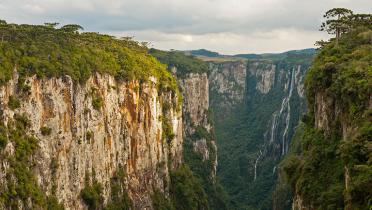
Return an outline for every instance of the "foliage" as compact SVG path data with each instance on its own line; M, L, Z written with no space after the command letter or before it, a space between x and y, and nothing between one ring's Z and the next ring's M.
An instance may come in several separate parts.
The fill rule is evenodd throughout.
M95 110L100 110L103 105L103 101L102 97L98 96L100 95L94 94L93 98L92 99L92 105Z
M118 171L115 174L113 178L111 178L111 195L110 200L106 206L105 206L104 210L128 210L133 208L132 202L125 188L125 176L124 171L122 167L119 167Z
M175 136L175 134L174 134L171 122L167 117L163 116L162 115L161 121L162 119L162 135L163 139L165 139L169 145L171 143Z
M209 141L213 140L213 138L211 134L207 131L207 129L202 126L201 127L200 125L195 128L195 132L192 136L192 139L205 139Z
M176 73L178 77L182 78L186 76L187 74L192 73L201 73L208 72L208 65L204 62L200 60L193 56L190 56L186 55L182 52L176 51L172 51L168 52L155 49L151 49L150 48L149 53L155 57L161 62L167 65L171 71L173 66L177 69Z
M20 105L21 105L19 100L13 96L10 96L9 98L8 105L11 110L14 110L20 107Z
M102 185L94 180L92 184L89 184L88 180L87 179L85 188L83 189L82 190L80 195L83 200L88 207L89 210L94 210L101 209L102 207L103 200L102 191L103 190Z
M159 192L159 190L155 190L152 196L152 202L154 210L175 210L175 208L170 200L165 197L163 193Z
M324 16L327 20L321 25L321 31L326 31L331 34L336 34L336 35L337 42L341 34L342 33L346 32L348 30L348 26L345 21L348 17L352 15L353 13L351 10L343 8L335 8L326 12ZM335 19L332 18L337 18Z
M305 119L304 133L296 147L292 145L292 149L297 152L289 154L281 164L287 183L291 186L291 190L302 198L306 206L311 206L316 209L367 209L371 206L372 186L372 179L370 142L372 138L372 116L369 105L372 88L372 25L363 23L371 21L369 15L356 14L356 16L368 17L354 22L348 22L347 30L343 31L337 39L332 39L321 48L306 76L305 85L308 102L310 109ZM324 105L337 107L339 111L332 115L332 120L329 124L330 131L315 130L315 108L324 104L315 99L318 93L331 100L333 104ZM341 125L344 129L349 128L346 133L341 130ZM335 12L334 16L338 16Z
M45 209L50 210L64 210L64 206L58 202L58 199L54 196L49 196L47 199L47 208Z
M44 126L43 127L42 126L40 130L42 135L47 136L51 134L52 130L51 128Z
M2 149L7 145L8 141L7 130L6 126L3 125L3 123L0 123L0 150Z
M170 176L171 180L170 191L171 198L174 203L175 209L180 210L202 210L209 209L208 204L207 197L203 189L199 180L195 177L190 169L187 165L184 165L171 172Z
M301 64L301 70L300 75L304 73L308 67L314 55L311 50L303 52L290 52L303 58L295 61L294 57L273 58L248 61L247 69L267 69L274 65L276 66L275 81L270 91L266 94L262 94L258 91L256 86L261 78L247 73L243 102L232 107L231 110L226 111L219 105L224 102L224 97L215 91L210 91L210 98L211 106L214 111L215 127L218 149L218 174L221 179L222 186L226 189L231 198L230 205L232 209L272 209L271 200L271 196L274 190L277 173L275 167L280 161L281 155L279 139L282 135L276 133L276 140L270 144L271 121L274 113L278 114L284 98L289 93L285 89L286 80L278 74L279 70L285 72L290 72ZM307 110L304 101L298 94L297 91L294 91L290 101L289 101L291 108L288 132L288 140L293 136L294 129L298 122L303 111ZM286 115L282 114L282 121L278 120L277 130L284 132L284 123ZM257 166L257 176L254 180L254 174L255 162L259 155L260 149L264 154L259 160ZM258 63L263 66L254 66Z
M215 57L219 57L220 55L219 53L211 51L204 49L198 49L200 50L196 50L186 51L186 54L189 53L192 55L197 56Z
M93 141L94 133L91 131L87 131L86 135L86 139L89 143L92 139Z
M20 80L26 76L36 75L39 77L60 77L68 74L75 81L84 82L95 72L111 74L119 80L124 81L136 79L143 81L147 81L151 75L158 79L158 87L162 90L170 90L177 94L178 92L176 81L166 69L164 65L160 63L153 57L147 53L148 49L139 43L128 38L124 38L118 39L112 36L89 32L85 33L77 32L83 28L78 25L71 24L56 28L57 24L35 25L27 25L7 24L4 20L0 25L0 34L1 38L0 47L0 85L11 79L13 71L15 67L20 74Z
M35 153L38 148L38 140L35 138L27 134L30 126L30 122L25 115L15 115L13 121L8 122L8 126L2 125L0 131L1 132L0 137L7 137L7 140L13 143L15 151L13 156L5 157L9 163L9 167L6 176L7 179L5 188L0 189L0 200L11 209L18 209L19 201L25 202L30 199L34 208L44 208L46 205L46 197L43 192L38 186L36 178L33 173L32 170L33 163L31 158Z

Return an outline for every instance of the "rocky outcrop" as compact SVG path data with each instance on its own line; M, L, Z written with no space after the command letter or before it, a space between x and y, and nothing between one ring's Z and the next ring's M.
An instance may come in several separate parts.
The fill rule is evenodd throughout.
M184 131L184 135L187 139L192 141L193 148L195 152L199 153L202 157L203 161L212 160L212 169L211 173L212 177L216 177L217 159L217 147L215 143L215 139L209 139L208 137L200 135L194 135L200 130L204 130L210 134L212 131L212 126L209 119L209 84L208 77L206 73L199 74L193 73L189 73L183 79L178 79L180 87L182 92L183 98Z
M270 91L274 84L275 80L276 67L274 64L270 63L256 62L252 62L249 66L249 70L250 74L255 76L257 79L256 88L260 93L265 94L266 94Z
M39 184L47 194L51 194L53 188L58 199L68 209L86 209L80 197L80 192L85 186L87 176L102 184L104 198L106 203L110 195L110 180L119 169L123 169L125 174L126 187L135 209L152 209L151 195L155 189L168 194L169 168L176 168L182 161L182 113L177 107L177 96L170 92L160 92L156 87L157 80L153 78L143 84L138 81L124 82L119 82L109 75L94 74L84 85L73 82L70 77L40 79L35 76L26 78L25 84L29 87L28 93L20 97L18 79L18 75L15 71L14 78L5 85L0 87L0 99L1 119L6 123L12 120L15 114L25 114L31 123L30 134L39 140L39 148L35 160L34 171ZM169 121L174 134L169 145L164 137L164 117ZM10 96L19 97L20 107L14 110L10 109L8 104ZM6 167L0 167L0 177L5 177L7 173ZM50 128L50 134L42 135L42 128ZM7 166L6 160L1 160L1 166ZM8 142L7 148L12 148L12 143ZM56 167L52 173L51 164Z
M246 62L242 61L237 61L235 62L210 63L210 68L211 72L209 76L210 89L211 99L211 105L219 110L218 116L219 116L217 120L225 117L229 115L233 109L235 107L243 102L246 88L247 66Z

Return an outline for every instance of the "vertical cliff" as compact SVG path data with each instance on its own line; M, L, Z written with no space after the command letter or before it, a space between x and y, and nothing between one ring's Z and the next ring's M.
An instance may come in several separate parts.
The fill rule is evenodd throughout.
M160 203L176 207L185 190L191 190L196 197L204 195L199 184L183 164L183 139L182 98L175 78L167 71L166 67L149 54L147 48L130 39L117 39L113 37L96 33L80 33L76 27L69 26L58 28L48 25L20 25L1 22L1 31L3 38L0 46L0 209L157 209ZM198 198L189 198L190 202L202 206ZM182 183L182 177L187 177L187 183ZM181 184L186 188L179 188Z
M183 98L183 112L184 156L184 161L190 168L195 176L200 182L203 187L208 203L209 209L227 209L227 196L219 182L216 176L217 165L217 151L216 138L214 132L214 121L210 104L210 88L209 79L211 73L206 63L194 57L185 55L184 53L175 51L168 52L151 49L150 53L156 57L162 62L168 65L169 70L176 76Z
M372 59L371 30L370 23L368 27L361 27L351 28L349 32L343 34L338 42L332 40L320 49L307 75L305 84L308 103L308 111L301 125L297 131L288 155L280 165L280 179L275 195L274 209L301 209L305 210L318 209L370 209L372 192L371 187L372 180L371 159L372 120L371 115L372 101L371 86L372 82L371 73ZM282 194L288 194L283 199ZM292 202L292 206L287 205Z
M112 191L112 179L121 169L124 174L124 182L122 186L129 195L135 209L151 209L152 204L151 195L155 189L168 194L169 180L169 171L182 163L182 113L178 107L176 96L168 92L160 93L156 87L157 79L153 77L149 82L141 83L137 81L125 82L118 82L111 76L107 75L95 74L83 85L74 82L67 76L61 78L39 79L35 76L25 78L25 85L29 88L26 94L19 91L18 73L16 71L13 79L0 88L0 95L2 119L4 126L10 129L12 121L17 121L16 116L24 116L27 120L29 125L27 133L37 139L37 151L29 159L30 163L29 168L35 175L37 183L47 195L54 194L66 209L82 209L85 205L80 197L80 192L90 183L96 182L101 184L104 203L109 202ZM20 146L10 137L5 149L2 153L1 177L8 177L18 184L23 184L12 167L12 157ZM27 202L21 202L21 197L18 203L21 209L38 208ZM4 193L10 189L13 181L1 183ZM166 137L165 126L170 126L171 136ZM17 99L19 107L12 107L10 103ZM6 201L3 206L7 205Z
M217 149L214 137L211 135L213 127L211 123L209 109L209 86L207 73L199 74L190 73L184 78L179 80L179 82L183 97L184 133L185 138L192 143L193 151L201 155L202 161L206 162L207 161L211 163L211 171L210 177L215 180L217 164Z
M232 197L236 209L257 208L270 209L270 198L277 175L276 171L277 165L283 156L287 153L292 136L302 114L306 109L304 97L304 75L309 65L312 55L302 54L293 55L289 53L283 57L264 59L251 59L247 61L230 61L219 63L214 62L210 64L211 68L210 81L210 94L211 107L214 111L216 133L219 150L219 165L217 174L221 177L222 183Z

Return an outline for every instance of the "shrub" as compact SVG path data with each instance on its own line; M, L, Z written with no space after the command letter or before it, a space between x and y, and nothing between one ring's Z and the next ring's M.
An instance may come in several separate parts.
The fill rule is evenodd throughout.
M165 195L158 190L155 190L152 196L151 195L154 210L175 210L175 209L171 201L165 197Z
M14 109L20 108L20 101L16 98L14 96L10 96L9 99L8 105L11 110L16 110Z
M189 167L184 165L176 170L171 172L171 182L170 191L171 197L174 203L175 209L180 210L192 210L205 209L209 209L208 203L207 196L204 191L200 182L193 174Z
M94 133L91 131L87 131L86 136L86 140L89 141L93 139Z
M92 105L95 110L100 110L103 105L103 100L100 96L96 95L95 95L92 100Z
M91 185L86 185L84 189L81 192L81 197L85 203L88 207L89 210L95 210L101 207L102 207L103 200L102 193L102 185L99 183L95 182Z
M40 131L43 136L49 136L51 134L52 130L51 128L44 126L40 128Z
M175 135L173 131L172 124L171 126L170 120L165 117L162 117L162 125L163 131L162 135L165 140L166 138L166 140L169 145L173 139L174 139Z

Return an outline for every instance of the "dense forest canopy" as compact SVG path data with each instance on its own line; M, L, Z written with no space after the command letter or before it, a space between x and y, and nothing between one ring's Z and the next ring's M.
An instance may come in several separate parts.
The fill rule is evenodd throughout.
M11 78L15 67L22 77L36 74L38 77L48 77L69 75L75 81L83 82L87 80L93 72L106 73L110 74L121 80L131 80L136 79L142 81L146 80L151 76L156 76L159 80L159 86L164 89L169 89L176 91L177 88L175 80L170 73L166 70L166 66L157 61L154 57L148 54L148 50L146 46L138 42L126 37L118 39L112 36L91 32L79 32L84 29L79 25L71 24L57 28L58 23L47 23L43 25L8 24L5 20L0 20L0 84L3 84Z
M151 49L150 48L149 53L155 57L161 62L167 65L170 69L174 67L178 70L177 71L176 73L178 77L182 77L181 78L185 76L189 73L201 73L208 72L208 65L204 61L200 60L195 57L191 55L185 55L185 53L180 51L163 51L155 49Z

